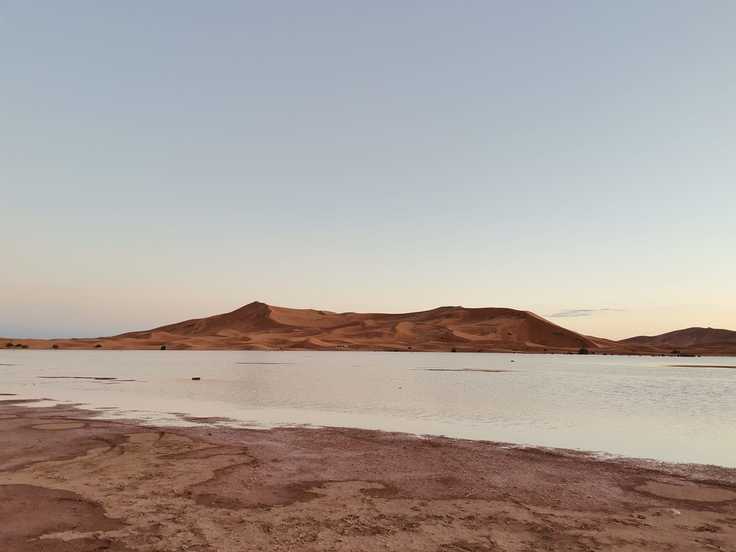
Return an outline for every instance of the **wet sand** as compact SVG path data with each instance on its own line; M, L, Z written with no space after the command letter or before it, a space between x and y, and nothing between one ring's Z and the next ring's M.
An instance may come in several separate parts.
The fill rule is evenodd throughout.
M457 552L566 550L571 551L651 551L736 550L736 470L707 466L671 465L620 459L603 459L570 451L512 447L499 444L348 429L302 429L247 430L205 426L194 428L146 428L135 423L96 420L91 412L65 407L41 408L0 400L0 550L23 552L54 551L288 551L371 551L376 550Z

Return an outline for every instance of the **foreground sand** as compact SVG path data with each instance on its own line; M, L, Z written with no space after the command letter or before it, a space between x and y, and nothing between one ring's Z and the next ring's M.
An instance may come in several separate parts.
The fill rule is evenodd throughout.
M736 551L736 471L714 467L661 465L633 461L603 460L572 452L513 448L496 444L435 438L421 439L403 435L348 429L283 429L263 431L202 427L186 429L151 429L128 423L97 421L88 412L67 408L38 408L9 400L0 402L0 551L241 551L252 550L337 551L382 550L459 552L564 550L569 551L682 551L705 550Z

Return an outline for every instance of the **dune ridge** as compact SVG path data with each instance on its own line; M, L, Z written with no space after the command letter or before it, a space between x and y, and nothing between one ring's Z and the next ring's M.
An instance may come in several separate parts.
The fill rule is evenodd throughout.
M393 314L383 313L332 312L324 310L287 308L254 301L230 312L166 325L147 330L129 332L114 336L93 339L19 340L5 339L6 344L31 348L181 349L206 350L328 350L407 351L506 352L631 354L736 354L736 332L706 328L690 328L652 337L640 336L618 341L584 335L555 324L532 312L502 307L468 308L460 306L445 306L425 311Z
M685 353L690 352L700 354L736 354L736 331L721 329L698 327L691 327L653 336L637 336L622 340L620 343L644 349L661 349L681 352Z
M174 348L227 348L266 349L426 350L431 351L466 350L576 350L582 347L597 347L592 339L551 323L532 313L508 308L468 308L453 306L440 307L432 310L397 314L348 312L344 313L313 309L298 309L274 306L256 301L228 313L167 325L143 332L131 332L110 338L121 343L141 340L170 345Z

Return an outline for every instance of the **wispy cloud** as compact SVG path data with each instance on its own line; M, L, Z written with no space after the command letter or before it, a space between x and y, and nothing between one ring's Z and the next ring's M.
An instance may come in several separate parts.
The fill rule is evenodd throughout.
M561 318L576 317L587 317L592 316L598 313L605 312L621 312L625 309L611 308L598 308L594 309L570 309L564 310L554 313L547 315L549 317L557 317Z

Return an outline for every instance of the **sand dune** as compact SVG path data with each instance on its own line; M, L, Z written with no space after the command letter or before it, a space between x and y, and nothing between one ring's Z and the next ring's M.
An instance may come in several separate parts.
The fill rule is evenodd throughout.
M321 310L277 307L258 302L254 302L229 313L170 325L148 331L124 334L113 339L123 341L156 339L176 347L193 347L205 340L208 346L214 348L292 349L407 350L448 351L453 350L577 350L583 347L595 347L595 343L589 338L555 325L528 312L502 308L484 308L442 307L427 311L398 314L364 313L338 313Z
M147 330L94 339L37 340L4 340L0 342L36 348L56 348L155 349L290 350L454 351L461 352L531 352L576 353L582 350L594 353L649 354L665 354L677 350L684 353L701 354L736 354L736 332L697 328L651 337L639 337L618 341L583 335L557 325L531 312L507 308L467 308L459 306L446 306L424 311L397 314L348 312L342 313L312 309L297 309L274 306L255 301L228 313L171 324Z
M621 341L622 344L643 348L652 348L656 350L677 351L681 353L700 354L736 354L736 331L720 329L697 327L692 327L686 329L678 330L655 336L639 336L626 339Z
M165 347L172 349L243 349L266 350L301 349L349 350L504 351L573 352L581 348L598 349L595 340L556 325L530 312L506 308L468 308L451 306L418 312L395 314L373 313L341 313L311 309L296 309L273 306L260 302L253 302L231 312L167 325L152 329L96 339L46 340L8 340L35 348L48 348L55 344L60 348L89 348L144 349Z

